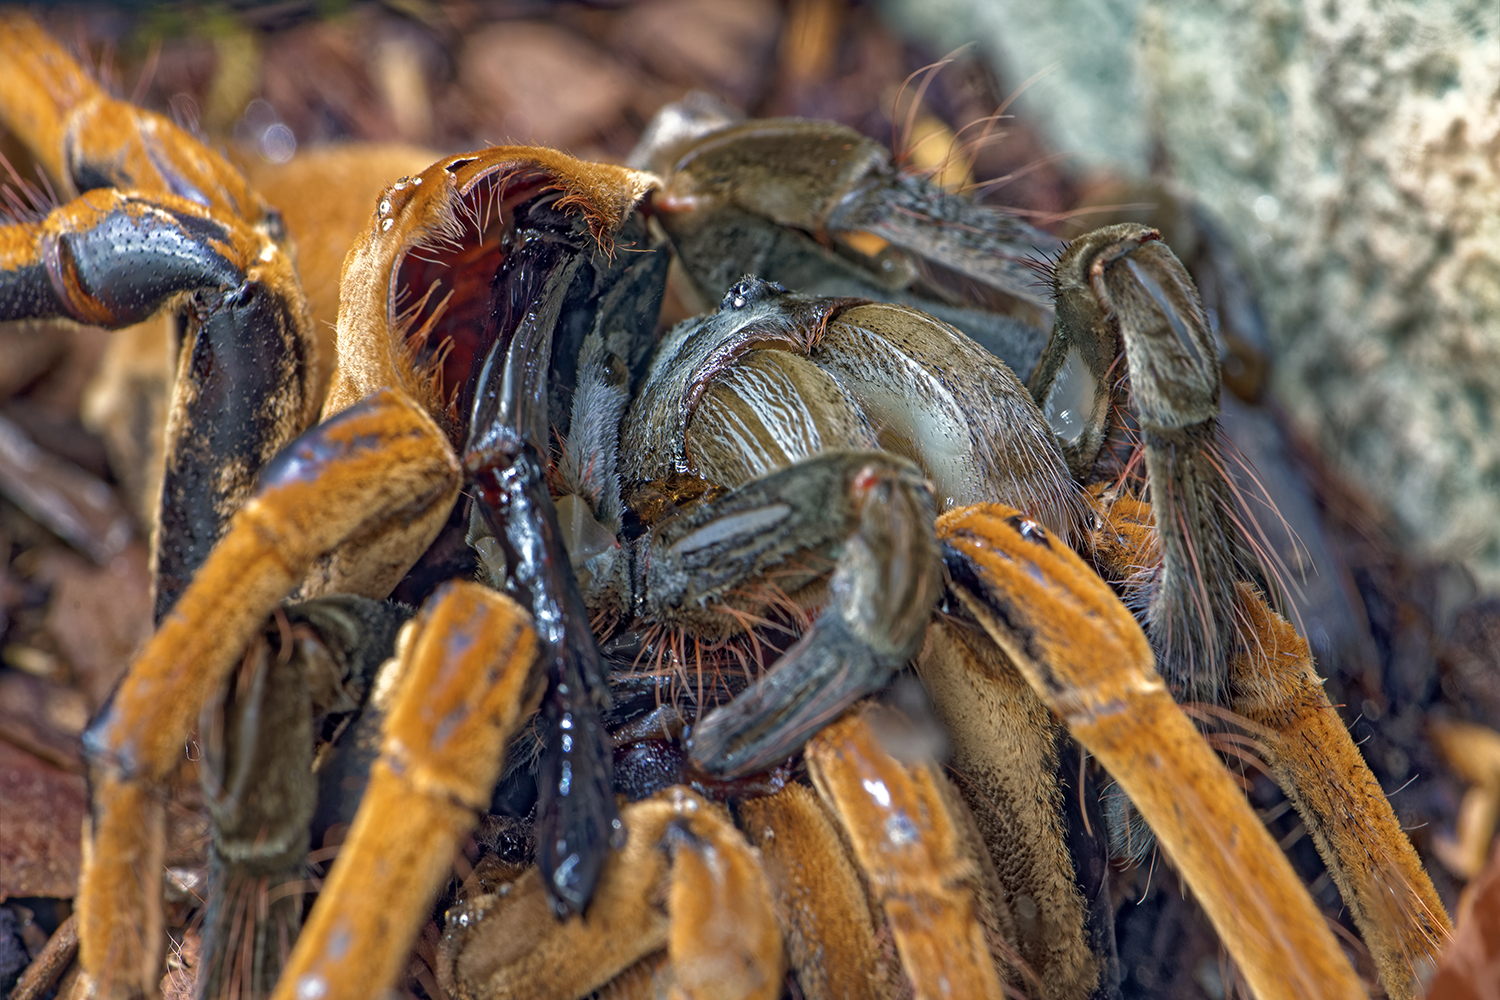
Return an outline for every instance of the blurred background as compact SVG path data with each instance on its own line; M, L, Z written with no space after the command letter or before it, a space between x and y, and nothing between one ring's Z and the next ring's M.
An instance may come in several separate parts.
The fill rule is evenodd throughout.
M1299 581L1290 599L1344 713L1451 907L1488 857L1500 784L1500 522L1500 196L1500 6L1479 2L1062 0L1047 4L986 0L658 0L592 2L289 2L45 7L38 14L116 94L165 113L256 170L344 141L402 143L444 153L504 142L535 142L594 159L623 160L656 110L699 89L752 116L793 115L837 120L892 146L899 161L1064 236L1134 218L1159 226L1214 300L1225 345L1227 430L1291 525L1273 540ZM86 412L112 342L103 331L72 327L48 333L0 327L0 629L0 991L9 988L70 910L85 799L77 737L150 627L145 537L129 498L133 470L111 451ZM1225 998L1234 982L1215 940L1171 874L1145 866L1113 874L1125 995ZM1349 922L1307 836L1269 779L1252 771L1244 782L1332 919ZM97 524L59 527L23 496L36 462L69 469L53 485L96 498ZM183 879L193 877L194 815L180 816ZM25 154L0 135L0 151L24 166Z

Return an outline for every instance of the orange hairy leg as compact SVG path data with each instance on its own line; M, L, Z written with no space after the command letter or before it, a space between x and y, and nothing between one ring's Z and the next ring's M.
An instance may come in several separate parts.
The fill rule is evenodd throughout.
M82 322L111 326L151 315L157 302L141 295L146 282L132 282L117 291L93 279L85 270L94 260L82 260L70 237L84 237L93 229L114 222L117 239L135 238L143 245L153 234L159 239L184 233L176 248L178 254L196 252L200 259L192 262L227 284L236 284L243 280L269 285L296 285L291 262L286 254L266 253L267 241L255 227L231 217L216 216L195 201L172 194L158 193L147 196L104 187L56 208L41 219L0 226L0 269L11 271L30 266L46 267L52 279L50 293L58 296L59 313ZM175 259L160 269L165 273L149 291L167 291L175 275L189 272ZM190 248L182 245L197 239L202 242ZM138 248L132 245L115 253L127 253Z
M1247 720L1273 775L1301 816L1375 960L1384 989L1393 999L1416 996L1419 976L1451 934L1451 922L1387 798L1325 694L1307 643L1287 621L1270 609L1255 588L1243 582L1237 586L1239 614L1247 633L1230 665L1230 709ZM1157 560L1157 539L1150 505L1100 490L1100 521L1094 535L1094 555L1106 576L1122 579Z
M322 554L352 539L367 539L363 579L369 592L383 595L429 542L446 518L460 481L457 460L430 416L404 397L385 391L302 436L265 470L257 494L234 516L225 535L134 663L106 712L87 734L94 802L79 901L81 955L85 968L110 996L113 991L155 991L161 947L161 831L164 803L157 787L176 766L207 694L220 686L267 615Z
M1449 917L1388 799L1323 690L1308 644L1287 621L1269 609L1255 589L1241 582L1238 589L1243 613L1259 641L1248 643L1231 665L1232 709L1249 720L1271 771L1301 816L1375 960L1385 992L1394 1000L1419 996L1421 977L1435 967L1439 951L1453 934Z
M930 764L903 765L882 749L864 716L854 713L824 730L807 745L806 761L815 786L839 818L874 896L893 932L903 968L917 998L952 996L999 998L1004 995L979 917L978 901L970 886L979 876L972 859L964 855L961 832L949 810L947 792L939 786L943 779Z
M756 854L731 825L712 823L700 834L691 823L678 822L668 825L665 842L673 858L673 875L668 894L668 909L671 916L668 950L672 965L672 996L688 1000L775 1000L782 995L784 964L782 934L774 915L770 889Z
M952 746L949 763L974 808L975 818L996 866L998 879L1016 912L1015 946L1050 998L1085 998L1094 992L1102 971L1087 936L1087 905L1079 888L1064 821L1064 791L1057 781L1060 728L1044 703L983 632L948 618L931 624L916 668Z
M1212 751L1167 692L1142 630L1104 582L1077 555L1013 509L997 504L955 510L939 519L937 527L958 598L1075 737L1108 770L1141 813L1199 901L1259 1000L1365 995L1328 926L1290 866Z
M595 993L596 1000L661 1000L666 994L666 984L670 982L671 970L671 959L664 950L656 952L627 969Z
M156 617L160 621L219 539L231 515L249 498L261 467L316 418L317 343L280 218L225 159L161 116L113 99L28 14L0 11L0 125L16 136L48 176L49 189L69 201L54 207L35 194L36 205L0 225L0 318L64 317L113 329L139 323L162 311L181 320L180 346L172 360L172 397L164 441L164 478L151 517L158 529L155 553Z
M844 997L886 998L896 996L900 974L882 954L876 942L876 929L860 873L831 814L811 790L800 784L790 784L773 796L752 798L740 803L741 824L759 849L776 900L778 915L785 932L789 961L807 1000L833 1000Z
M605 864L588 914L558 922L551 913L538 868L532 867L499 894L474 897L450 920L437 975L443 987L462 1000L522 995L542 1000L570 1000L599 988L623 971L665 947L671 965L632 972L632 977L654 978L685 1000L773 1000L781 994L783 971L781 934L775 920L770 891L756 855L722 809L684 788L674 787L621 810L628 840Z
M475 583L453 582L438 590L398 643L398 673L383 731L383 744L354 824L272 997L360 998L378 995L397 981L418 931L451 864L452 852L486 806L504 760L506 743L541 697L534 668L538 646L527 615L513 600Z
M0 63L7 67L0 84L0 121L25 144L64 197L71 198L90 187L111 186L155 194L171 193L200 203L216 217L259 220L268 208L237 169L168 119L112 97L77 64L72 57L27 14L13 8L0 13Z

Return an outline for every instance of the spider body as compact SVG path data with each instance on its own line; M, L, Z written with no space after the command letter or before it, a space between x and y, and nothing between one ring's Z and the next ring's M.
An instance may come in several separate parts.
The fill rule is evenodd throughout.
M721 309L651 344L666 255L650 237L643 204L660 179L535 148L497 148L446 158L387 187L343 267L335 365L320 424L310 428L307 313L270 216L250 192L217 200L183 178L238 175L187 136L174 136L157 161L195 165L99 178L56 150L56 122L100 103L74 74L7 97L75 201L4 229L0 287L9 316L56 314L115 324L186 302L190 331L226 331L184 354L169 452L201 462L163 488L163 552L181 528L193 539L162 563L159 629L88 736L94 801L80 905L83 964L106 996L153 992L160 944L161 786L198 714L287 595L390 594L469 497L468 533L489 588L462 580L437 586L372 686L382 742L348 840L275 985L275 997L369 996L392 985L474 815L488 805L511 739L540 705L536 868L455 915L441 973L461 995L579 994L620 973L641 989L661 981L681 995L777 996L785 952L803 984L859 980L934 996L950 976L972 994L1089 995L1102 980L1075 891L1047 754L1065 725L1114 775L1154 828L1260 996L1357 995L1359 984L1284 858L1168 693L1137 620L1068 543L1079 543L1117 583L1155 571L1142 610L1174 687L1196 692L1199 661L1213 660L1210 688L1265 728L1379 957L1388 992L1410 995L1411 961L1447 923L1384 798L1322 794L1363 765L1350 747L1334 777L1303 742L1323 713L1305 654L1245 580L1217 579L1205 603L1184 558L1219 532L1218 574L1240 570L1210 447L1218 365L1190 281L1151 229L1116 226L1076 241L1052 268L1058 315L1028 387L959 332L905 306L794 295L758 277L732 286ZM955 271L978 281L998 269L1034 334L1047 305L1016 285L1016 253L948 242L943 226L911 229L910 197L940 223L951 205L890 172L864 147L830 199L817 166L827 127L779 123L699 139L658 206L693 269L690 230L712 234L722 172L791 210L749 227L814 251L830 226L927 246L924 295ZM724 790L741 816L766 820L751 842L700 796L669 786L619 812L611 784L607 673L592 622L759 642L762 617L781 608L812 618L797 641L751 662L756 678L717 709L657 720L692 768L720 779L752 778L800 751L816 793L783 778ZM966 803L928 759L897 760L859 710L824 728L913 658L955 740L954 768L973 777ZM1123 498L1106 507L1083 492L1113 406L1140 411L1155 522ZM53 67L69 62L32 23L13 16L0 31L18 65ZM257 429L214 475L212 425L218 403ZM94 248L123 231L137 238L141 272L103 267ZM280 344L240 385L211 356ZM814 886L795 877L820 851L842 876ZM727 151L729 159L688 190L695 168ZM1131 382L1110 374L1123 349ZM151 264L188 259L186 275ZM552 427L567 435L554 464Z

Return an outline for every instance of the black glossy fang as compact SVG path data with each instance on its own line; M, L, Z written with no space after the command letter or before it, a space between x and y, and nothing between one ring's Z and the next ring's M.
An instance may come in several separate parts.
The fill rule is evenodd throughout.
M548 389L553 336L567 291L584 256L577 247L546 234L530 231L518 235L519 245L510 264L497 273L492 322L499 334L467 391L473 398L467 454L479 456L513 453L521 440L545 454L548 443Z
M592 248L564 226L553 229L524 229L516 234L516 245L492 286L494 343L472 384L473 406L464 462L475 482L474 505L505 557L504 589L530 611L543 649L540 659L549 683L541 711L544 749L540 761L536 826L537 860L556 914L583 913L592 895L619 821L612 790L612 751L600 716L608 698L603 664L545 481L545 456L550 448L548 395L555 335L570 298L569 292Z
M555 510L545 484L543 465L532 447L524 445L519 453L476 471L476 506L505 554L507 591L531 612L544 650L540 659L548 675L548 690L542 705L544 751L540 763L537 816L537 860L555 909L560 916L584 910L592 895L618 820L612 789L612 754L600 716L607 697L602 660L591 631L589 617L561 539Z

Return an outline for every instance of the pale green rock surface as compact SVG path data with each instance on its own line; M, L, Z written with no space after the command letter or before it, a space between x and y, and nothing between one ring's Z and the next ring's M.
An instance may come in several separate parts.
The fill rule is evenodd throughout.
M1019 105L1079 167L1145 177L1153 148L1162 150L1168 171L1224 220L1257 278L1277 349L1276 389L1299 425L1348 476L1394 514L1424 554L1465 561L1490 591L1500 590L1500 3L1490 0L1379 2L1375 0L1062 0L1051 5L1002 0L887 0L895 21L947 48L973 40L996 60L1011 85L1053 66Z

